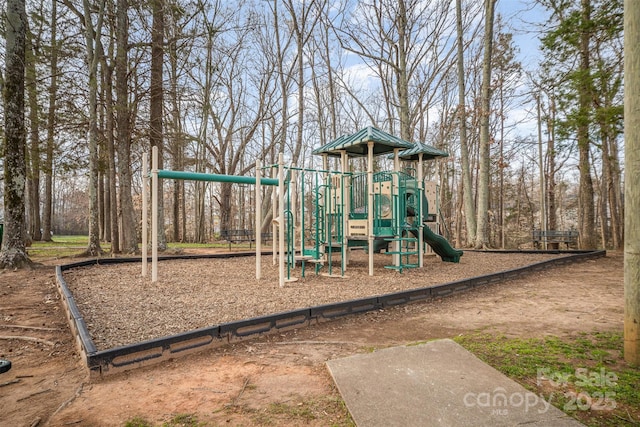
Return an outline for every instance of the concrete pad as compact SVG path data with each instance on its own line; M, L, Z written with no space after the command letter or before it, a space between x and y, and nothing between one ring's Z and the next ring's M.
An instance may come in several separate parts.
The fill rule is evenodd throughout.
M482 361L452 340L444 339L420 345L395 347L326 362L331 374L354 420L359 427L382 426L506 426L522 425L533 426L582 426L578 422L550 404L541 396L529 391Z

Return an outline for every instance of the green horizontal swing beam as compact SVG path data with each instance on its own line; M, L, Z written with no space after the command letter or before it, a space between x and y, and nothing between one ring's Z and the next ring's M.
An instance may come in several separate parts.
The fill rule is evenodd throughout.
M168 179L190 180L197 181L224 182L231 183L256 185L256 177L246 176L200 173L181 171L159 170L157 172L159 178ZM279 185L278 179L272 178L261 178L260 181L261 185L275 186Z

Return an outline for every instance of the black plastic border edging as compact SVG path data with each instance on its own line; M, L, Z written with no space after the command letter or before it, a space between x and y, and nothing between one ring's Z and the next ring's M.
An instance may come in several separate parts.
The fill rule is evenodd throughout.
M547 268L606 256L606 250L598 251L494 251L502 253L537 253L568 254L568 256L546 260L527 266L482 276L473 277L443 284L376 296L316 306L231 322L124 346L98 351L95 346L83 318L65 281L62 272L70 269L99 264L105 265L123 263L140 262L140 258L114 258L79 262L56 267L57 285L67 312L68 320L80 351L84 356L90 373L100 375L140 366L147 362L173 357L180 353L203 349L278 331L301 327L345 316L433 298L448 296L502 281L519 277L529 272L542 271ZM249 251L229 254L169 256L158 258L163 260L217 258L225 258L255 255Z

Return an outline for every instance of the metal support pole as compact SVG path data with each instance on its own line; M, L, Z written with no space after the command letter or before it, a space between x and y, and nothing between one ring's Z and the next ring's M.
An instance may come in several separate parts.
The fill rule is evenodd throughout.
M278 236L276 221L272 221L272 264L274 267L277 263ZM275 218L277 217L278 207L278 193L280 189L279 185L272 193L272 217ZM272 177L277 174L278 168L271 168L271 173Z
M348 155L346 150L341 150L341 171L342 173L340 177L341 189L342 215L342 255L342 272L343 276L348 264L348 225L350 205L350 200L348 188L345 188L346 180L346 174L348 171Z
M418 196L419 200L418 203L419 209L418 216L417 220L419 225L418 228L418 245L419 267L423 269L424 263L424 237L423 232L424 224L423 220L424 214L424 206L423 201L424 197L423 169L423 153L419 153L418 158L418 170L417 174L418 184Z
M367 173L368 193L368 205L367 209L368 213L367 217L368 227L368 234L369 276L373 276L374 258L374 226L373 228L374 220L374 203L373 180L373 160L374 142L369 140L368 145Z
M258 159L255 166L256 170L255 200L256 205L255 212L255 238L256 246L255 244L256 252L256 280L261 280L261 261L262 245L261 236L262 214L262 202L261 179L261 161Z
M148 268L148 227L147 220L148 222L148 196L147 192L148 178L148 153L144 151L142 161L142 277L146 277Z
M284 166L283 153L279 153L278 162L278 207L280 222L278 225L278 237L279 267L279 286L284 288L285 250L285 232L284 234L286 220L284 210L284 195L285 191L284 172Z
M400 200L400 184L399 175L400 167L399 154L400 148L394 148L394 173L392 176L392 200L396 199L396 207L395 212L397 216L395 219L396 226L395 233L397 233L397 238L402 238L402 231L403 221L406 216L406 209L403 213L404 200ZM394 266L399 267L402 260L400 254L402 242L396 239L393 243L394 249L393 262Z
M157 282L158 242L158 193L159 189L158 174L158 151L155 145L152 149L152 188L151 192L152 206L152 276L152 282Z

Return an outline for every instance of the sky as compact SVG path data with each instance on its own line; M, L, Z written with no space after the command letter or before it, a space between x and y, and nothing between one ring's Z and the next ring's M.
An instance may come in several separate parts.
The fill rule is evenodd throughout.
M506 31L512 32L515 45L518 49L518 59L525 70L536 69L540 58L538 28L546 19L546 11L533 0L497 0L496 7L496 15L500 14L509 27ZM347 61L346 78L351 81L351 85L365 87L378 84L374 72L355 55L347 52ZM528 110L532 106L523 106L522 108L513 110L509 113L511 119L520 123L516 133L522 136L532 135L537 132L535 121ZM526 83L526 76L523 76L523 87ZM526 123L521 121L526 119Z
M527 65L534 66L539 58L539 40L536 27L544 23L546 16L546 11L533 0L497 0L496 8L496 12L504 16L505 20L511 24L514 36L514 40L520 50L520 60L526 68Z

